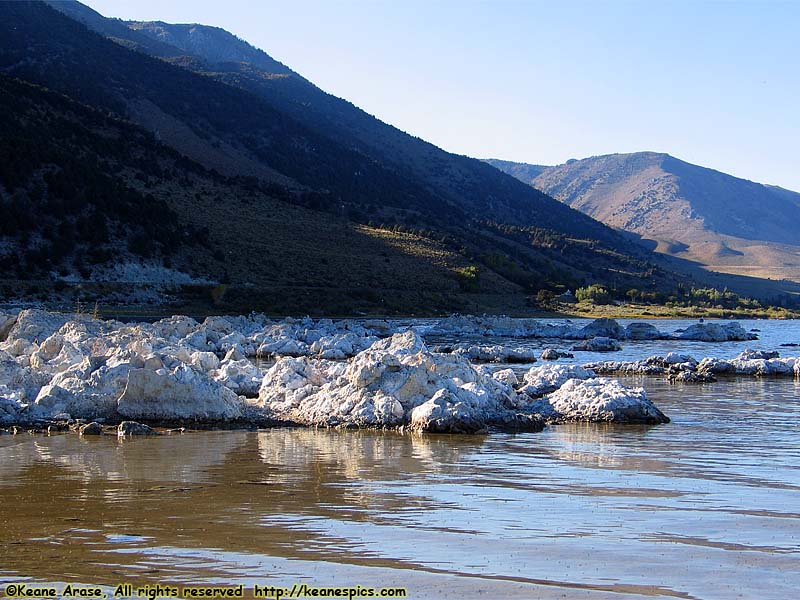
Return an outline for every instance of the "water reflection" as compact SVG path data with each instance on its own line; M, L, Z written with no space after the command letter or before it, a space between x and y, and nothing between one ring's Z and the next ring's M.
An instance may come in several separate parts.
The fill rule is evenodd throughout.
M784 380L739 380L698 387L674 386L649 380L648 394L673 418L673 423L653 427L573 424L553 427L539 434L472 436L404 436L393 433L284 429L255 432L208 432L121 441L108 437L89 440L73 436L0 436L0 578L79 581L111 584L119 580L224 583L228 580L410 586L418 598L475 597L481 589L486 597L645 597L726 598L736 595L765 598L790 598L800 581L797 568L800 551L800 453L798 383Z

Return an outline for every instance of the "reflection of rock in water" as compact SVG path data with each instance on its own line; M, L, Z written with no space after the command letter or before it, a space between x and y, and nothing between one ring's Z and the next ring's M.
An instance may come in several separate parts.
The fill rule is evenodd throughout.
M475 452L485 441L485 436L421 435L402 435L392 431L385 432L365 430L351 431L292 429L278 429L258 433L259 453L263 462L272 465L303 469L322 464L328 470L337 472L345 479L357 479L378 480L403 474L409 475L434 473L458 463L465 454Z
M156 438L121 440L109 437L87 440L70 435L63 435L35 438L33 443L28 444L35 454L34 460L64 467L87 478L100 478L110 480L152 481L175 483L199 483L209 480L207 470L214 466L224 464L229 453L241 447L246 442L245 434L230 433L221 435L210 432L193 434L160 436Z
M556 459L592 467L639 470L644 471L661 470L665 468L661 462L651 457L631 454L630 440L634 438L641 442L653 427L645 425L621 425L598 423L579 423L568 423L550 427L548 431L548 446L542 449ZM628 438L628 443L623 442L623 438Z
M31 437L27 435L19 435L17 436L2 436L0 446L0 485L9 484L13 479L17 477L27 468L37 460L38 456L37 452Z
M412 484L440 473L456 473L467 456L479 450L486 440L486 436L444 435L404 435L393 431L353 430L274 429L258 433L258 451L265 468L256 481L250 481L267 487L273 504L270 510L298 516L308 512L336 520L344 518L359 521L383 522L390 513L397 520L410 511L427 512L443 507L441 501L419 493ZM408 486L385 485L385 481L412 483Z

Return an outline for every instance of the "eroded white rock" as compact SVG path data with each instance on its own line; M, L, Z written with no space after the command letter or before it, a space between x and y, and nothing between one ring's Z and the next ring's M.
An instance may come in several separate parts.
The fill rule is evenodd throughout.
M692 340L710 342L739 341L754 340L759 338L755 333L748 332L738 323L730 322L728 323L698 323L692 325L678 335L679 339Z
M571 379L577 379L582 380L596 377L592 371L580 366L574 365L555 365L549 364L531 368L524 376L523 385L517 390L532 397L539 397L543 395L554 391L561 387L565 382Z
M227 420L239 418L242 413L242 403L234 392L221 384L197 372L185 364L170 372L152 371L145 369L130 369L125 389L117 402L117 411L122 416L135 419L156 420L191 419L196 420Z
M411 330L377 342L351 360L344 369L332 368L329 363L307 359L281 359L265 376L259 397L262 404L275 418L310 425L372 427L395 427L406 426L419 431L477 432L493 425L516 422L517 396L510 385L473 366L465 358L455 355L440 355L428 351L421 337ZM538 425L532 418L527 425L533 429Z
M648 399L643 388L627 388L618 381L602 377L584 380L570 379L557 390L539 401L533 406L546 420L557 422L577 421L656 424L669 422L668 418Z
M453 350L453 354L460 355L472 362L513 363L531 363L536 362L536 352L531 349L527 349L519 347L510 347L499 345L484 346L472 345L460 345Z

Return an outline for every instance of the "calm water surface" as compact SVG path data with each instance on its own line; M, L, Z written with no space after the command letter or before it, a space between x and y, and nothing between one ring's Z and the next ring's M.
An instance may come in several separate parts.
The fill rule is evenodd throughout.
M626 379L624 383L645 386L649 395L674 421L655 427L582 425L556 426L537 434L472 436L403 436L391 433L281 429L257 432L203 432L119 441L115 438L81 439L76 436L0 435L0 580L41 582L214 584L239 583L389 586L408 586L410 598L795 598L800 582L800 383L790 380L727 380L704 386L673 386L656 379Z

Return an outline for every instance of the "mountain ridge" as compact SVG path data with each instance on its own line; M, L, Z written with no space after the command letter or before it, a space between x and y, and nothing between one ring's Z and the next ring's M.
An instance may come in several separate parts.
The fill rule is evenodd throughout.
M754 182L715 170L691 164L660 151L596 156L527 172L523 163L488 162L609 225L638 235L652 242L659 252L694 261L718 272L800 280L800 234L793 225L800 217L800 193Z

